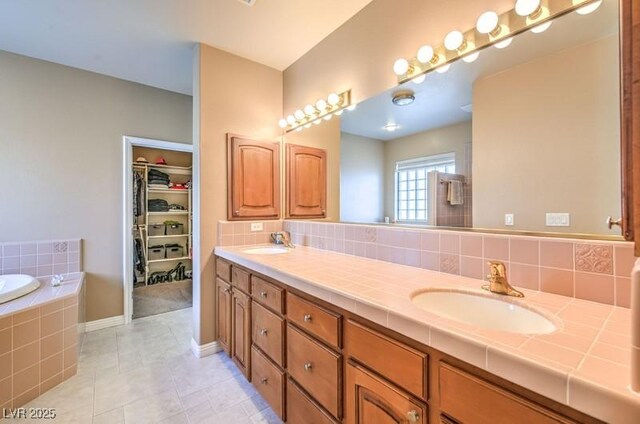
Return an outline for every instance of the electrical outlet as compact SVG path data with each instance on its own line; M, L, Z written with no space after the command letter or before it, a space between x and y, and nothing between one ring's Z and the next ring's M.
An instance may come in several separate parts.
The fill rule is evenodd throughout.
M570 213L546 213L546 226L561 227L570 227Z
M251 223L251 230L252 232L263 231L263 223L257 222L259 223Z
M514 224L514 214L505 214L505 225L508 226L513 226Z

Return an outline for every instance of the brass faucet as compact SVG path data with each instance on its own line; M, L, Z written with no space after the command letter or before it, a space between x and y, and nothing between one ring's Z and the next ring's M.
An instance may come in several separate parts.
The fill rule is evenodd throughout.
M281 231L279 232L275 232L271 234L271 240L276 244L282 244L286 247L290 248L294 248L296 246L292 243L290 233L286 231Z
M505 264L499 261L489 261L488 264L490 269L490 273L487 277L490 284L482 285L482 289L484 289L494 293L517 297L524 297L523 293L513 288L509 283L507 279Z

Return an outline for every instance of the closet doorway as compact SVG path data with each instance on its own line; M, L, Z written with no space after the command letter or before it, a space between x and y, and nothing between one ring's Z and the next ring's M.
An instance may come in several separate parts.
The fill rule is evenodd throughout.
M193 145L133 137L124 137L124 280L124 303L125 323L134 319L192 307L193 301L192 257L193 235Z

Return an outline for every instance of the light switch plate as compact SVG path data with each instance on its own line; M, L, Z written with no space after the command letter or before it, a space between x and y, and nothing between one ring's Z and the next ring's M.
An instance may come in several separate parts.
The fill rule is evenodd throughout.
M546 226L563 227L570 227L570 213L546 213Z
M263 231L263 223L251 223L251 230L252 232Z
M508 226L513 226L514 224L514 214L505 214L505 225Z

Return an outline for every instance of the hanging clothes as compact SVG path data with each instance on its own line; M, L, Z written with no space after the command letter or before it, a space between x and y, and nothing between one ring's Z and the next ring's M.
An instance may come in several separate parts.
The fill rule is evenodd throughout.
M145 196L146 191L145 188L145 181L144 176L142 172L136 170L133 174L133 214L135 218L139 217L145 214L145 209L146 205Z

